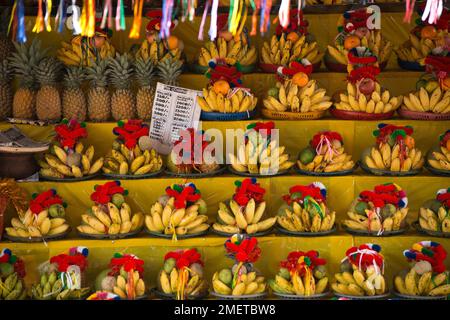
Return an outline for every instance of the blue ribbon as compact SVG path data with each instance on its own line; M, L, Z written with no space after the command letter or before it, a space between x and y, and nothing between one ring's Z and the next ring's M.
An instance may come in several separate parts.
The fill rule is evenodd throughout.
M25 30L25 26L24 5L23 0L18 0L17 12L18 16L17 42L21 43L25 43L27 40Z

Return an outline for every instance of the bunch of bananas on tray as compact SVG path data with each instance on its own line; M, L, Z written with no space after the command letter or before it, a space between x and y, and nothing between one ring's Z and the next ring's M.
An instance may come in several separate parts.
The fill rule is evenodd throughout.
M369 232L375 232L380 235L385 232L398 231L405 228L407 214L409 210L407 206L408 202L405 191L401 189L398 185L391 183L380 185L375 186L373 191L369 190L362 191L359 196L352 204L346 215L351 219L343 220L343 225L352 230L359 230ZM389 199L388 203L385 199Z
M419 210L419 224L422 229L439 232L450 233L450 225L449 208L450 202L446 198L449 194L449 189L442 189L437 192L436 199L427 201Z
M269 230L276 223L276 217L269 218L262 220L266 207L266 203L263 198L265 191L255 179L248 178L241 181L235 181L236 191L231 200L227 204L220 202L217 217L217 222L212 225L213 229L220 232L229 234L242 233L252 234Z
M254 268L254 263L259 259L261 250L258 245L257 239L244 235L239 235L235 234L225 242L225 248L228 257L234 260L234 265L230 268L224 268L214 273L212 280L213 289L215 293L226 296L233 296L239 299L239 296L264 294L266 291L266 279Z
M270 42L265 41L261 50L261 63L267 64L287 66L292 62L297 60L306 59L313 64L320 63L324 55L320 50L316 41L307 41L307 37L304 34L300 35L296 32L291 32L287 34L282 32L280 36L272 35Z
M302 64L294 61L288 67L280 69L283 74L291 74L291 77L286 77L283 82L278 81L275 87L269 89L267 98L263 100L264 107L270 110L283 112L285 111L306 113L316 111L324 111L331 107L332 103L330 97L326 95L326 90L318 86L316 80L310 80L308 76L312 70L309 63L306 67Z
M299 153L297 162L298 168L305 171L322 173L320 172L338 172L352 169L355 165L351 155L348 155L345 151L342 137L339 133L331 131L322 131L314 135L308 146Z
M442 91L439 86L430 93L423 87L422 87L417 91L404 96L403 101L403 106L408 110L420 112L443 113L441 114L450 113L450 90Z
M289 154L285 153L285 146L278 146L276 140L273 140L269 143L268 137L263 137L260 132L265 132L269 135L271 134L271 130L274 129L274 122L269 122L265 123L261 122L257 122L247 126L248 131L247 132L248 141L240 143L238 146L238 151L237 156L230 152L229 156L231 165L233 169L239 172L243 172L262 175L270 175L289 170L295 163L289 160Z
M247 66L255 64L257 60L257 52L255 46L250 45L246 40L240 38L236 41L233 37L227 41L228 37L219 36L215 41L209 41L200 49L200 53L198 59L198 63L200 66L207 67L210 61L214 59L224 59L228 64L233 65L239 62L243 66Z
M407 260L412 265L409 270L405 270L394 278L394 286L397 293L408 296L446 296L450 294L450 273L446 269L444 262L446 254L445 248L439 243L431 241L421 241L413 245L411 249L405 250L403 253Z
M80 66L78 65L86 66L90 66L93 60L110 58L115 56L116 51L114 47L107 38L99 36L90 39L86 37L77 36L72 39L70 43L66 42L61 42L62 47L57 52L57 58L66 65Z
M311 250L306 252L298 251L290 252L285 260L280 263L280 268L275 278L268 281L269 285L274 292L281 294L290 295L305 296L307 297L321 294L327 292L328 289L329 279L326 267L326 260L319 257L319 251Z
M103 156L94 161L95 151L94 146L90 145L86 148L80 140L87 137L87 131L84 123L79 124L76 120L64 121L55 127L55 142L49 147L49 152L43 155L43 158L38 159L38 163L41 168L39 172L42 177L51 179L80 178L98 173L103 166L104 162Z
M25 300L28 296L24 281L25 273L25 268L24 261L13 254L10 249L4 248L0 253L0 257L2 262L0 264L0 300Z
M415 147L415 142L412 136L413 132L413 128L410 126L400 126L380 124L374 134L376 138L376 145L366 150L363 154L362 161L368 168L372 169L385 170L393 172L407 172L411 170L417 170L423 167L424 162L424 158L421 151Z
M144 223L144 215L140 212L136 213L132 213L131 209L124 196L129 192L121 187L119 181L112 181L95 187L95 191L91 195L91 199L95 204L87 210L87 213L81 215L82 224L76 228L80 233L93 236L100 235L112 235L127 234L131 232L138 232L142 227Z
M90 287L85 285L85 274L88 263L87 261L88 251L87 247L74 247L69 249L69 254L61 254L53 257L39 267L41 276L40 274L39 282L32 285L31 290L31 295L33 299L42 300L82 300L90 293Z
M145 62L149 59L155 65L167 59L178 60L182 60L183 46L182 41L172 34L171 36L164 40L152 40L150 43L147 38L143 41L135 53L135 58L142 58Z
M311 232L313 233L327 231L331 230L334 226L335 220L335 212L326 207L326 194L327 190L323 184L318 182L308 185L297 185L290 188L288 195L283 196L283 200L287 203L280 208L277 220L278 224L283 228L292 232Z
M112 144L112 148L106 156L104 161L103 172L107 174L122 175L132 175L137 176L160 171L163 165L163 161L161 155L156 152L151 146L150 139L148 135L149 131L148 126L143 124L141 120L129 120L125 122L120 121L118 127L115 127L113 131L118 137Z
M115 253L110 262L110 268L103 271L98 275L95 281L95 289L98 291L114 293L122 299L127 299L132 300L140 298L144 296L146 291L146 288L143 277L144 268L144 261L134 255L128 254Z
M334 292L342 295L351 296L376 296L388 293L386 282L384 275L384 258L380 253L381 247L375 244L363 244L359 246L350 248L346 253L346 257L340 266L341 272L335 274L335 280L331 285Z
M173 296L178 300L183 300L189 297L201 297L207 295L209 286L204 276L203 262L200 253L195 249L181 249L167 253L164 258L164 264L157 277L157 287L164 294Z
M428 153L427 157L427 161L430 166L436 169L450 171L450 130L447 130L444 134L440 136L439 147L433 149Z
M64 234L69 228L69 226L65 218L65 205L61 197L56 192L54 189L50 189L39 194L34 194L30 201L28 210L25 212L18 212L19 218L14 217L11 221L11 226L4 229L9 236L23 238L33 238L52 237Z
M169 235L186 235L200 233L209 230L206 202L201 197L201 193L192 182L184 185L176 184L170 187L166 188L166 194L162 196L152 205L150 213L145 216L145 224L148 230L154 232Z

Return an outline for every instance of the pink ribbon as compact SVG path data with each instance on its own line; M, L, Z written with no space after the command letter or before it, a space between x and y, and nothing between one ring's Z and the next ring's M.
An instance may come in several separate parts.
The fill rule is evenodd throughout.
M112 6L112 0L105 0L104 4L103 13L100 29L105 29L107 23L109 29L112 29L112 24L113 26L112 19L112 11L113 13Z
M202 17L201 23L199 28L198 39L198 40L203 41L203 32L206 19L210 4L210 0L206 2L204 11Z
M334 152L334 151L331 145L331 143L328 138L324 137L326 136L321 136L321 139L319 143L316 148L316 154L320 154L322 147L325 144L325 142L328 148L327 152L330 156L330 159Z

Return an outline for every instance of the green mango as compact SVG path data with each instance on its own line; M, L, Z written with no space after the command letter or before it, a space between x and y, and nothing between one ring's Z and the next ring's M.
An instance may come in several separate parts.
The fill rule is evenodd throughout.
M277 99L278 99L279 89L275 87L273 87L268 90L268 95L273 97Z
M316 279L321 279L325 277L327 273L327 270L325 266L323 265L321 265L316 267L315 266L313 274Z
M365 212L369 207L367 203L362 201L361 202L357 202L359 203L355 206L355 210L357 214L364 216L366 215Z
M289 281L291 277L290 274L289 270L285 268L280 268L278 274L280 276Z
M306 165L313 161L313 160L316 155L316 153L314 149L310 147L307 147L301 151L298 158L303 165Z
M225 284L229 286L230 286L233 279L233 275L230 269L226 268L220 271L218 275L219 280L223 282Z
M122 205L125 201L125 199L123 195L119 193L117 193L112 196L112 202L117 208L121 208Z
M14 266L12 264L6 263L0 263L0 274L1 278L4 278L8 276L14 272Z
M175 266L176 264L176 260L174 258L170 258L166 260L163 267L164 271L168 274L170 274L172 270Z
M50 206L49 211L48 211L50 216L53 218L61 218L65 216L65 209L62 205L58 204L54 204Z

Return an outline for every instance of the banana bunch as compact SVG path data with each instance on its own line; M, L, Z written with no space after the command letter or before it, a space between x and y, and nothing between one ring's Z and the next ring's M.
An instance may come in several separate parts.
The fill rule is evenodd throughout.
M292 82L292 80L288 80L283 83L277 82L276 87L269 89L268 96L267 98L263 100L264 107L270 110L279 111L299 112L303 113L315 111L324 111L331 107L332 103L330 97L326 95L326 90L322 88L319 88L315 80L310 80L304 87L300 87Z
M419 223L421 227L426 230L437 231L446 233L450 233L450 217L448 217L448 210L441 204L435 212L436 208L427 208L421 207L419 210Z
M62 300L81 299L86 296L89 292L91 288L87 287L78 289L69 288L64 284L63 279L57 277L57 273L54 271L48 274L44 273L41 275L39 283L33 284L31 290L31 295L33 299L42 300ZM74 284L77 280L75 275L72 271L69 275Z
M112 235L130 233L141 229L144 223L144 215L140 212L133 214L129 205L125 201L124 196L118 193L113 195L111 201L104 205L96 204L91 207L86 214L81 215L82 224L77 227L78 231L85 234L94 235Z
M146 38L142 43L139 48L135 54L135 58L141 58L146 62L149 58L155 65L169 58L176 60L181 60L181 56L182 52L179 47L172 49L167 49L162 41L154 41L150 44Z
M280 171L289 170L295 163L289 160L289 154L285 153L285 146L277 146L275 139L268 144L262 140L258 139L253 142L251 138L246 144L242 143L238 148L238 155L236 156L230 152L229 156L231 165L237 172L248 172L252 174L268 175L275 174Z
M435 151L431 152L427 159L429 165L433 167L434 168L442 170L450 170L450 150L445 146L446 147L442 146L440 148L441 152ZM449 142L446 144L450 146Z
M387 290L385 279L383 275L375 272L375 268L373 266L369 266L365 272L353 265L353 270L345 271L335 274L335 282L331 284L333 291L342 294L352 296L370 296L386 294Z
M138 271L135 270L131 273L125 271L123 267L121 267L120 274L115 277L115 284L112 291L113 293L118 295L122 299L134 299L137 297L142 297L145 293L145 284Z
M204 271L202 265L199 263L192 263L189 267L180 269L176 268L176 261L173 257L165 260L164 265L157 278L157 285L159 290L166 294L175 295L177 299L184 299L188 297L204 296L208 291L208 283L204 277Z
M244 273L240 273L236 278L234 282L232 269L228 268L224 268L218 272L215 272L212 279L213 291L219 294L226 295L238 296L256 294L263 293L266 291L266 287L265 278L262 276L258 276L255 271Z
M110 174L131 175L143 175L161 170L163 163L161 155L156 152L156 150L149 147L144 149L138 144L131 150L129 149L122 143L115 141L111 150L105 157L104 164L102 169L104 173Z
M412 33L409 34L409 40L404 43L398 47L395 51L398 57L403 61L416 62L423 64L425 59L428 55L432 54L432 51L436 48L445 46L445 39L449 34L447 30L437 30L437 36L433 39L429 38L425 38L419 37Z
M41 166L40 173L43 177L55 178L59 178L61 179L69 177L80 178L87 175L93 175L100 171L104 164L104 158L101 157L94 161L94 152L95 154L94 146L91 145L85 149L82 142L78 142L76 145L74 150L64 149L55 144L50 147L50 152L44 155L44 159L39 159L37 163Z
M399 275L394 278L394 285L397 292L404 295L417 296L446 296L450 294L450 284L448 284L450 276L448 271L436 274L431 271L429 271L419 274L413 266L403 277Z
M334 103L336 109L340 110L360 112L373 113L377 114L382 113L387 113L397 109L402 103L402 96L395 97L390 95L388 89L381 92L381 88L379 84L375 82L375 90L369 95L362 94L355 85L349 82L347 85L347 92L339 94L340 101Z
M303 207L297 202L293 201L292 209L290 208L285 208L284 212L277 216L277 221L280 226L289 231L296 232L317 232L330 230L334 227L335 219L335 211L331 212L325 205L324 202L320 202L320 211L319 213L316 207L303 205Z
M174 205L175 199L176 198L172 197L164 200L159 200L154 204L152 205L150 214L145 216L145 224L148 230L162 234L173 235L171 234L182 235L199 233L209 229L208 218L205 214L206 210L204 201L200 199L195 203L184 208L177 209Z
M18 276L17 272L12 272L7 276L2 279L0 277L0 300L25 300L28 296L23 279Z
M71 65L76 66L82 65L83 66L91 66L91 60L95 60L100 58L105 59L115 56L116 51L109 41L110 40L105 40L99 49L91 46L87 44L82 44L83 40L79 36L72 39L71 43L65 42L61 42L62 47L57 51L57 58L66 65L71 66Z
M413 111L422 112L443 113L441 114L450 113L450 90L443 91L438 85L430 94L423 86L417 92L411 93L403 98L403 104L404 108Z
M360 40L359 46L365 47L369 49L374 55L378 57L379 64L382 64L388 61L392 52L392 46L391 42L386 40L382 35L380 30L371 30L368 37L362 37ZM348 54L349 50L344 47L345 37L337 37L335 44L335 46L328 45L328 51L329 55L333 58L339 63L345 65L349 65L348 58Z
M228 65L235 65L238 61L241 65L246 66L256 64L257 56L256 48L241 40L236 41L233 39L227 41L222 37L218 37L216 41L208 41L205 46L201 48L198 60L199 65L202 66L207 67L210 60L219 58L225 60Z
M52 236L61 234L67 231L70 227L64 217L65 216L64 207L58 205L54 205L47 209L44 210L35 215L29 208L23 216L19 214L19 218L12 218L10 227L5 228L7 234L11 236L24 238L35 237Z
M321 61L325 53L320 53L318 45L316 41L310 42L306 41L306 37L304 34L296 37L295 41L291 40L287 40L289 36L283 32L279 38L274 34L269 42L265 41L261 50L261 62L265 64L269 64L287 66L293 61L304 59L307 59L310 63L315 64Z
M305 273L302 278L297 272L293 273L289 272L289 270L285 268L280 268L278 273L275 277L275 279L268 280L268 284L274 292L282 294L288 294L302 296L310 296L324 293L328 288L329 279L323 266L317 266L312 273Z
M254 110L257 104L257 98L244 90L238 90L232 94L232 89L229 89L227 94L217 93L213 86L209 86L209 88L203 88L203 97L197 95L197 101L203 112L212 112L233 113L250 111Z
M230 200L228 207L224 202L219 203L219 208L217 218L217 222L212 225L213 229L222 232L231 234L242 233L252 234L265 231L271 228L275 223L277 219L276 217L269 218L264 220L261 220L266 208L266 202L262 201L257 206L254 199L250 199L246 206L242 207L234 200Z
M364 162L369 168L374 169L385 170L397 172L400 171L404 172L412 170L420 169L424 163L424 159L420 150L413 148L409 150L406 150L406 158L403 158L403 162L402 162L399 154L400 150L400 145L396 144L392 147L387 143L382 143L377 147L372 147L369 154L365 155Z

